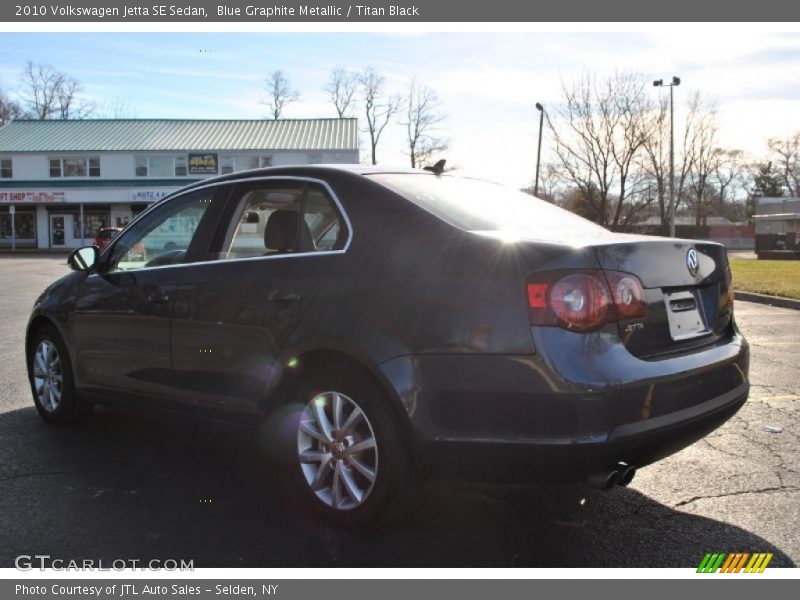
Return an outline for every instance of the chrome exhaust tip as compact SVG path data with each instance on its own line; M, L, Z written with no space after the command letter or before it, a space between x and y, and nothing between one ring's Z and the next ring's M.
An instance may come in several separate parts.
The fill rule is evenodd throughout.
M620 465L621 470L619 476L617 483L621 486L625 486L629 485L632 481L636 473L636 468L632 466L628 465Z
M612 489L619 481L620 475L619 471L615 470L596 473L586 478L585 483L593 488L605 491Z

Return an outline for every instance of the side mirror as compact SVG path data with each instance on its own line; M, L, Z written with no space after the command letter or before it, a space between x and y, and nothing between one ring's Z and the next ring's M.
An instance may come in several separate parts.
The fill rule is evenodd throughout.
M99 255L99 249L95 246L86 246L75 250L70 254L67 260L68 265L75 271L89 271L96 265Z

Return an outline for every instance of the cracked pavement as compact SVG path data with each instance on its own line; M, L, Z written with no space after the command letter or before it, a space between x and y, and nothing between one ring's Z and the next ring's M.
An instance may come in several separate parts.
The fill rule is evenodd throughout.
M638 473L631 486L603 493L581 486L516 488L429 482L409 516L390 529L356 537L322 528L294 513L292 502L258 452L258 433L231 427L101 407L85 426L61 428L44 425L33 410L24 371L23 348L24 327L34 298L46 285L66 271L63 257L0 257L0 443L0 567L10 567L18 554L48 554L60 558L192 558L197 566L495 566L696 567L706 551L774 552L771 567L792 566L800 561L800 463L798 459L800 388L800 312L737 301L736 317L752 347L750 401L728 423L698 443Z

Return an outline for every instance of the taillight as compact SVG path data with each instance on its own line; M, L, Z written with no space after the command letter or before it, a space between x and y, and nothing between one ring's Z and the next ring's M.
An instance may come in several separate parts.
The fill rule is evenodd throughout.
M595 329L607 322L611 308L611 299L605 282L595 276L587 274L566 275L552 286L549 298L551 308L558 318L570 329L578 331L586 331Z
M732 308L734 301L734 293L732 285L732 275L731 271L730 266L727 266L725 271L724 278L724 299L723 308Z
M605 271L605 275L610 289L615 306L619 314L620 320L625 320L645 317L647 309L647 303L643 287L639 279L635 276L630 274L613 271Z
M644 290L640 281L635 275L612 271L594 270L538 272L528 278L527 287L529 320L533 325L557 326L581 333L596 330L608 323L644 317L647 307Z

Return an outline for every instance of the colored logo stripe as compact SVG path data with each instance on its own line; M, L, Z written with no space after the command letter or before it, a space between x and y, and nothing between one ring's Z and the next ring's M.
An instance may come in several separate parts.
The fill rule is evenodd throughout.
M725 573L740 573L743 568L745 573L763 573L773 556L773 553L733 553L729 554L723 553L706 553L696 572L701 573L712 573L716 572Z
M768 554L760 553L758 554L754 554L750 561L745 569L745 573L756 573L754 572L762 573L766 568L773 556L772 552Z

